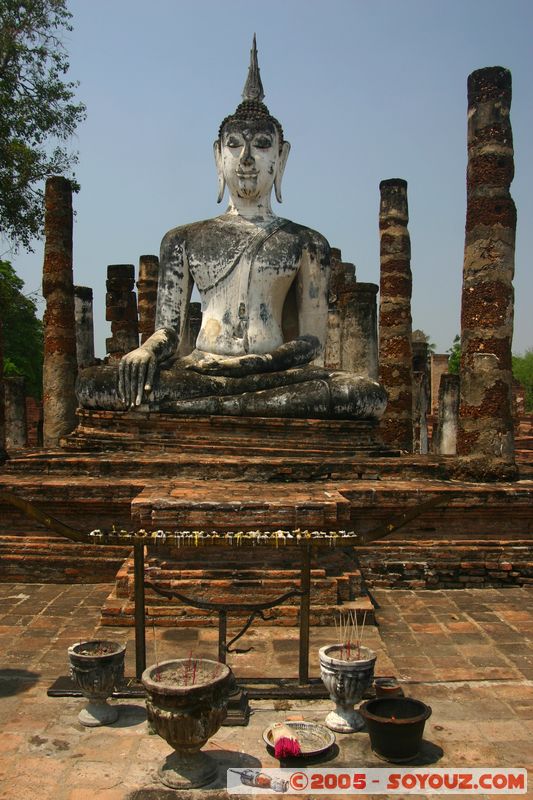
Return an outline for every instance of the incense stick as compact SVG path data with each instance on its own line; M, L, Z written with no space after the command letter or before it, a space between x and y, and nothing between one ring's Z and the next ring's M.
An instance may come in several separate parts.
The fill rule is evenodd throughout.
M339 612L339 621L334 617L336 639L340 644L340 658L344 660L360 660L362 643L366 621L367 611L364 611L362 624L359 625L356 609L350 609L345 612Z

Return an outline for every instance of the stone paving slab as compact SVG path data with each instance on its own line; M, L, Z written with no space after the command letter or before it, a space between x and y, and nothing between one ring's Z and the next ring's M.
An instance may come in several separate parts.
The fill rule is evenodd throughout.
M176 793L157 783L156 768L171 750L163 740L148 733L143 700L119 700L120 718L114 725L98 729L83 729L76 717L84 702L77 698L48 698L45 691L58 676L68 674L66 647L81 639L103 636L128 642L127 673L134 673L133 630L98 626L100 606L110 590L109 584L80 586L21 584L0 584L0 800L211 800L226 798L225 771L228 767L267 767L279 765L265 750L260 734L270 722L297 714L310 721L322 721L331 707L330 701L253 701L250 722L246 728L222 728L206 747L221 766L222 780L210 789ZM436 591L376 591L380 608L375 613L380 627L365 630L365 643L378 652L376 674L395 674L402 682L405 692L430 704L434 712L426 725L423 749L414 766L462 767L533 767L533 593L532 589L470 590ZM238 645L255 648L249 653L234 655L230 663L238 676L265 675L287 677L297 675L298 630L261 626L249 631ZM215 656L217 633L211 629L159 629L147 631L147 662L158 660L195 654ZM334 767L384 767L372 752L366 732L346 736L337 735L337 748L324 763ZM316 649L336 637L334 629L318 628L311 631L310 673L317 676Z

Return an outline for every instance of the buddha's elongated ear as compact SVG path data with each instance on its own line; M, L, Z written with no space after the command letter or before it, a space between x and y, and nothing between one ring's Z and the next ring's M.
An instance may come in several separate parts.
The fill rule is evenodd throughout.
M275 177L274 181L275 195L278 202L281 203L282 201L281 187L283 175L290 150L290 143L284 140L279 158Z
M214 143L213 147L215 160L218 179L218 190L217 203L221 202L223 198L226 184L223 172L222 165L222 159L220 141L218 138Z

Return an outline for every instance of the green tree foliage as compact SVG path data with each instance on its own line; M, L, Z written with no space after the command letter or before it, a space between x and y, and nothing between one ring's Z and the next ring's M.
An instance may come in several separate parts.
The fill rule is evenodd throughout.
M26 391L30 395L40 399L42 392L43 332L43 325L36 315L36 305L33 299L23 294L24 283L17 275L9 262L0 261L0 313L3 325L4 371L5 376L21 375L26 378Z
M533 349L529 348L523 355L514 355L512 358L513 376L525 389L526 394L525 399L526 411L533 411Z
M69 177L77 156L66 149L65 142L73 135L79 122L85 118L85 105L73 101L76 83L63 80L70 65L60 36L72 29L69 23L71 15L66 6L66 0L0 0L0 234L16 248L21 245L29 249L32 238L42 233L43 219L43 180L50 175L65 174Z
M448 372L452 374L459 374L460 361L461 355L461 340L459 335L455 335L452 346L446 351L449 353Z

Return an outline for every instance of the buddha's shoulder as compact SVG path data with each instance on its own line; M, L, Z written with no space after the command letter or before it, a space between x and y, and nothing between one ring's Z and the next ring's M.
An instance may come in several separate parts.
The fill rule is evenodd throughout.
M170 246L181 242L185 244L198 238L207 236L212 230L213 234L218 225L217 218L212 218L178 226L168 231L164 236L162 242L162 247L166 246Z
M221 237L229 236L232 240L245 239L254 231L240 221L225 215L175 227L166 233L162 241L162 249L172 248L182 245L186 248L198 245L205 247L212 240L220 243ZM330 247L328 242L322 234L304 225L287 219L279 218L280 228L280 235L297 239L300 246L317 251L329 257Z
M330 245L326 238L319 232L302 224L289 220L285 220L284 230L288 233L293 235L298 238L302 246L314 249L329 255L330 251Z

